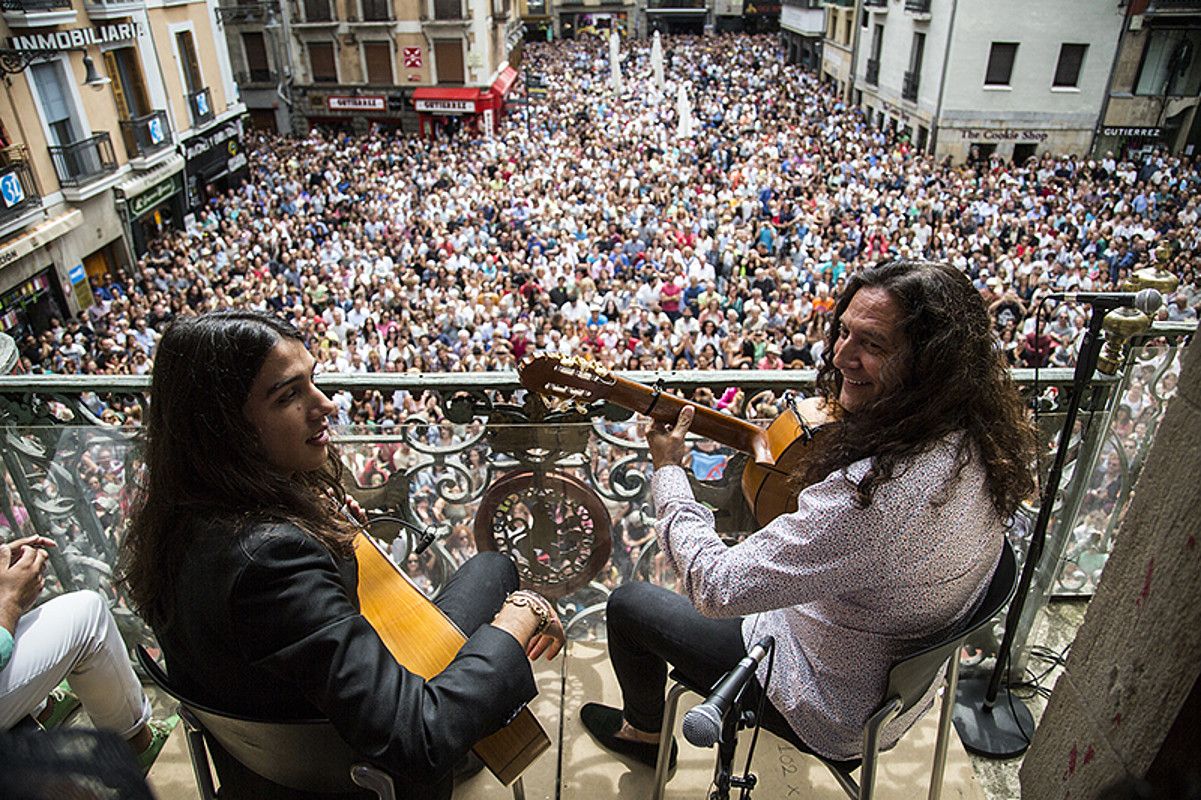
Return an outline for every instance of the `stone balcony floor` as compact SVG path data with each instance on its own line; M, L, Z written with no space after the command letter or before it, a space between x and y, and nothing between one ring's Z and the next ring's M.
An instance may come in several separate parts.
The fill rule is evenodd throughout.
M600 749L581 727L577 711L584 702L597 701L618 705L620 694L602 642L573 642L555 662L540 661L535 670L541 693L531 706L554 744L523 776L528 800L605 800L609 798L650 798L653 770L639 765L632 766ZM754 770L760 781L752 796L765 800L790 797L838 800L845 796L824 766L764 731L756 748ZM937 705L894 749L882 755L876 796L885 799L910 800L926 796L939 710ZM713 771L715 752L687 745L678 731L683 712L701 699L686 693L675 725L681 748L678 767L668 786L667 799L706 798ZM197 796L181 728L176 731L150 774L151 785L160 800L194 800ZM989 800L975 774L971 760L952 733L942 797L950 799ZM461 784L455 791L456 800L499 800L513 795L486 770ZM737 764L741 770L750 736L743 735Z

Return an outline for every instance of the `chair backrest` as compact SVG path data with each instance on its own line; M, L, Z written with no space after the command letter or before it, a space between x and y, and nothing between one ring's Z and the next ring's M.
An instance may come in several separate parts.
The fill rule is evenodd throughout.
M358 758L327 719L275 721L250 718L214 709L187 698L170 684L168 677L144 648L139 645L137 653L139 662L159 688L180 703L199 722L207 736L211 736L236 760L255 773L268 780L293 790L326 793L352 792L358 790L351 778L351 766L362 759Z
M1017 574L1016 557L1007 539L1003 544L999 562L984 597L976 611L950 635L918 652L895 663L889 673L887 699L899 698L901 702L901 714L920 701L939 674L941 665L958 650L965 638L988 623L1004 607L1015 591Z

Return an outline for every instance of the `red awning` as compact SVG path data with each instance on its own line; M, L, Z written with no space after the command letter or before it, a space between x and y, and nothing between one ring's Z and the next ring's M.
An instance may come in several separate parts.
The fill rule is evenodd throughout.
M480 98L481 92L480 88L458 87L419 87L413 91L413 100L453 100L474 101Z
M510 91L517 77L517 71L511 66L506 66L491 87L493 92L498 96L502 98L506 96Z

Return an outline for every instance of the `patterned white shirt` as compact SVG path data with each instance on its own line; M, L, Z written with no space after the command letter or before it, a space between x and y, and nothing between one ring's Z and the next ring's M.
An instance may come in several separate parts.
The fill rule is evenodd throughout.
M957 446L963 434L955 434L898 466L894 479L879 486L868 509L856 507L853 484L867 474L869 460L856 462L799 493L797 512L780 517L732 548L717 536L711 511L695 500L684 469L675 466L658 469L652 479L659 543L688 597L703 615L714 618L744 616L742 631L748 649L767 634L775 637L777 653L768 696L804 742L827 758L850 759L862 755L862 725L883 699L890 665L944 634L976 608L998 563L1004 525L990 501L983 464L974 456L955 480ZM887 750L928 708L938 687L937 681L923 701L884 729L880 746ZM766 679L766 658L759 671L760 682Z

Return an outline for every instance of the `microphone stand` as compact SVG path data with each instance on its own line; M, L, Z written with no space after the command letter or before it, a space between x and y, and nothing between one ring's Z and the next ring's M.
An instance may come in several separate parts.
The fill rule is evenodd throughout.
M996 663L988 682L979 677L959 680L953 713L954 724L966 750L978 756L1000 759L1014 758L1023 754L1029 746L1035 727L1032 713L1022 700L1000 685L1023 609L1043 548L1080 404L1085 389L1096 368L1102 342L1102 324L1107 310L1094 307L1080 350L1056 453L1043 488L1038 516L1015 594L1006 615L1004 635L996 657Z
M741 692L723 721L714 780L715 787L708 800L729 800L731 787L740 789L739 800L751 800L751 793L757 783L757 777L750 769L761 726L764 706L774 667L775 641L773 637L765 637L770 639L766 680L761 690L756 711L743 713L741 709L742 695ZM754 730L742 777L733 774L733 766L737 742L737 731L753 726Z

